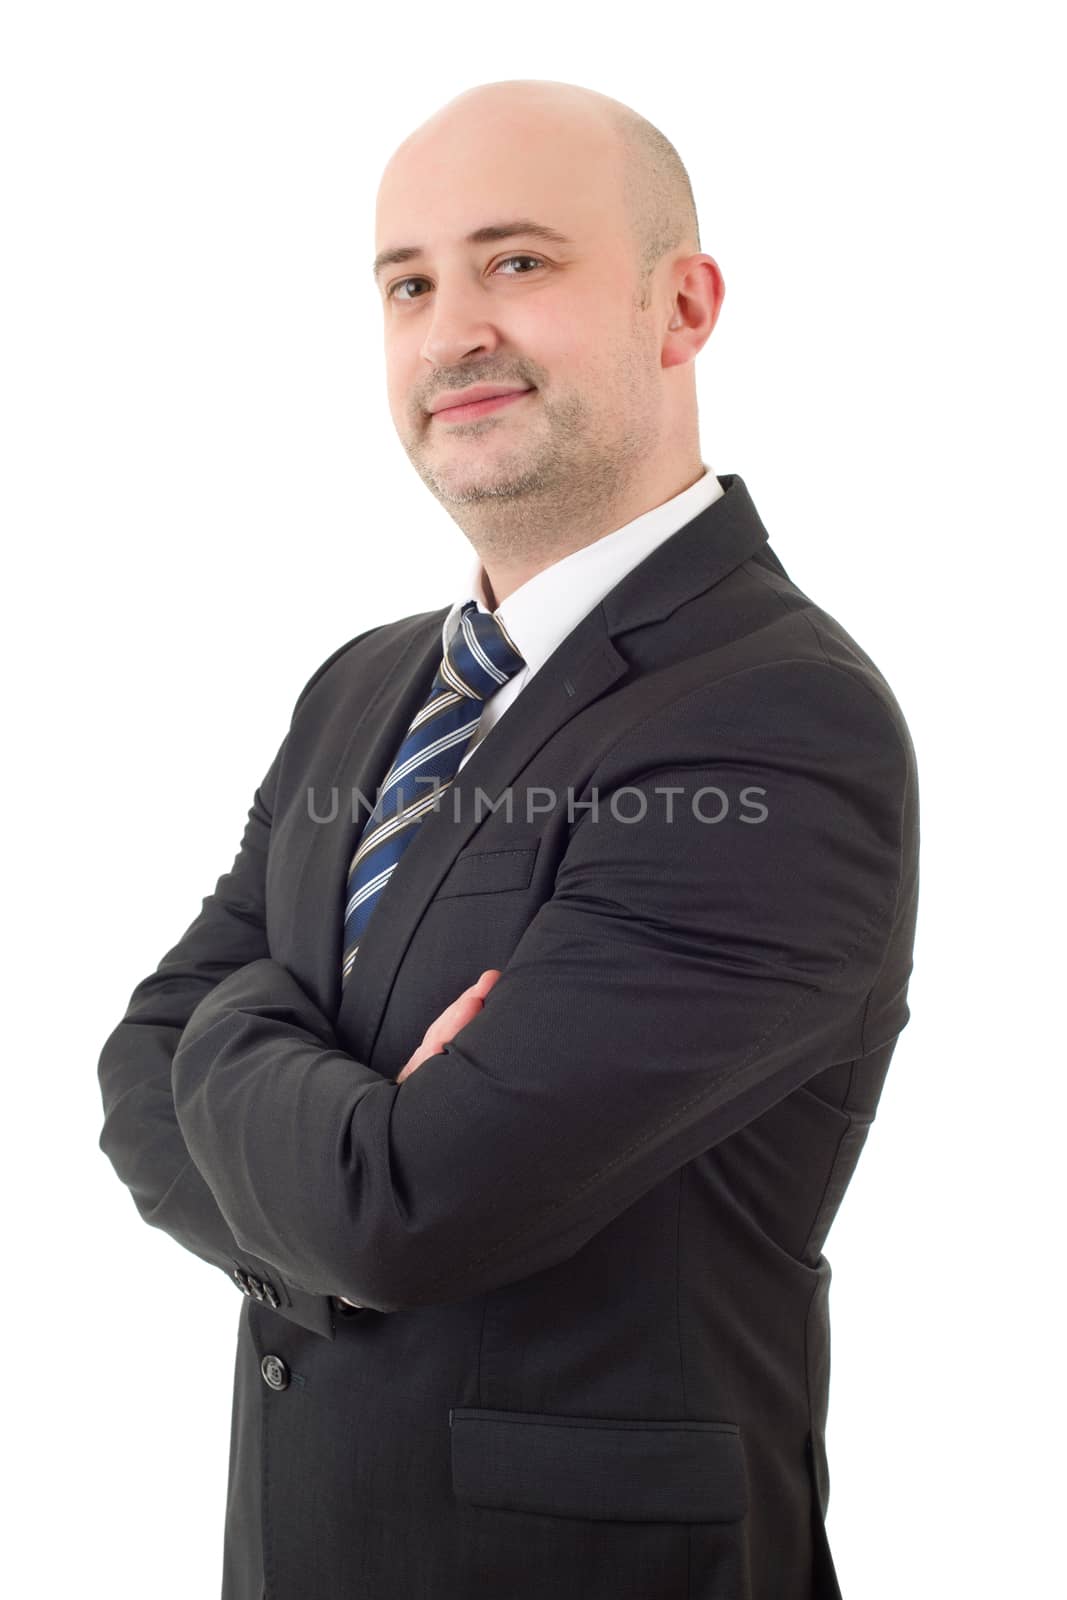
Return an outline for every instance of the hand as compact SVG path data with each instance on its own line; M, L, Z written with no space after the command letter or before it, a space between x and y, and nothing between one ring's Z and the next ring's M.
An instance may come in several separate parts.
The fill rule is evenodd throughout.
M486 996L501 974L499 970L489 969L481 975L477 983L462 993L431 1025L418 1048L395 1080L398 1084L415 1071L428 1057L440 1052L444 1044L450 1041L481 1009ZM336 1296L343 1304L358 1308L358 1304L342 1296Z
M482 973L476 984L465 991L431 1024L419 1046L395 1080L399 1084L427 1059L441 1050L469 1022L480 1012L485 998L501 974L498 970L490 969Z

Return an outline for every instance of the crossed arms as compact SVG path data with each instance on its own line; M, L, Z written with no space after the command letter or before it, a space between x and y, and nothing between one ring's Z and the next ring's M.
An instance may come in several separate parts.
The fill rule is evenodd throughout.
M147 1218L208 1259L253 1253L293 1284L385 1311L468 1298L567 1259L610 1221L680 1166L750 1121L831 1062L864 1053L869 999L891 942L906 856L901 824L913 768L892 716L867 682L836 666L794 661L752 669L692 692L619 740L597 770L600 810L574 824L551 897L538 909L479 1010L438 1054L398 1082L347 1055L329 1020L266 946L263 883L277 760L257 792L238 858L183 939L139 990L100 1062L107 1121L100 1139ZM767 820L710 824L697 818L686 796L707 785L762 787ZM664 818L662 788L681 789L670 824ZM648 801L643 821L622 820L635 814L634 790ZM628 791L616 814L610 796Z

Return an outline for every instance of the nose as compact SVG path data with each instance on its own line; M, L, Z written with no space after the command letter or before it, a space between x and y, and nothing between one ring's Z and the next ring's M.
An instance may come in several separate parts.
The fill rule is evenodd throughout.
M421 352L422 357L436 370L460 365L474 355L493 353L501 347L503 340L499 330L487 314L487 304L484 292L479 286L450 279L445 285L439 281L433 292L434 302L431 308Z

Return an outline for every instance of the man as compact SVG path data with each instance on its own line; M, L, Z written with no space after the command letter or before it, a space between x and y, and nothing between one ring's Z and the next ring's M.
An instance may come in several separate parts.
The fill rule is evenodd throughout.
M806 1600L839 1594L826 1538L830 1267L821 1249L858 1158L907 1009L918 886L915 754L898 703L870 657L787 577L741 477L709 473L698 440L694 361L718 319L724 280L700 242L686 171L663 136L620 103L568 84L525 80L479 86L446 105L392 155L378 192L376 284L382 305L391 414L414 469L467 535L478 559L456 604L375 626L337 649L310 678L252 805L238 856L181 940L140 985L102 1052L103 1145L145 1219L233 1277L241 1288L224 1561L223 1600L579 1595L584 1600Z

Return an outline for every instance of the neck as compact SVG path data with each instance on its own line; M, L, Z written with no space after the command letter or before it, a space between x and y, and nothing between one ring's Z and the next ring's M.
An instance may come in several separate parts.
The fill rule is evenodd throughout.
M493 610L531 578L572 553L594 543L676 496L701 478L705 470L698 449L697 458L651 479L621 485L615 480L609 485L597 474L583 474L579 485L527 495L468 502L452 511L481 560L486 602Z

